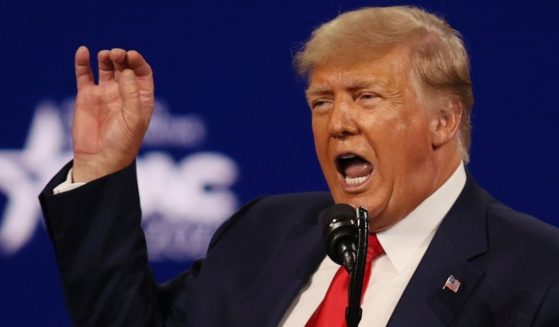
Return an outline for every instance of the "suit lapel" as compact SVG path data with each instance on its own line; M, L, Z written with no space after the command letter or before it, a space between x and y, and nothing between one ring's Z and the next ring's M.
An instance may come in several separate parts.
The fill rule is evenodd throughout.
M247 311L251 313L247 321L247 326L277 326L295 297L307 282L326 254L324 246L321 228L316 224L298 224L293 227L284 240L280 242L275 252L270 255L272 259L262 271L258 279L246 293L245 302Z
M470 263L470 259L487 251L486 226L486 210L489 197L482 189L477 186L472 177L468 175L467 183L459 197L441 224L423 258L404 292L389 321L388 326L408 326L412 325L431 326L448 326L483 275L483 271ZM446 281L452 274L460 283L459 291L455 292L448 289L442 290Z

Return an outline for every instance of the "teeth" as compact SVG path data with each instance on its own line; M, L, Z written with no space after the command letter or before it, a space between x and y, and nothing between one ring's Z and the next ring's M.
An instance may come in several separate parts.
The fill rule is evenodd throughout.
M345 178L345 182L349 185L357 185L361 184L367 179L369 175L366 176L356 177L354 177L354 178L346 176Z
M352 154L346 154L339 157L342 159L348 159L353 158L356 156Z

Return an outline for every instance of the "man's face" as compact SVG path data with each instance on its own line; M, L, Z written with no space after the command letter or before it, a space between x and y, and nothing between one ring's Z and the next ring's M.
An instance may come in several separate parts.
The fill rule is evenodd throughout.
M436 189L437 169L433 153L430 110L433 102L422 94L410 75L409 52L406 48L395 48L379 59L348 65L325 65L318 67L312 72L307 98L312 111L312 125L317 155L328 185L336 203L347 203L355 207L360 206L368 208L373 231L386 229L407 215Z

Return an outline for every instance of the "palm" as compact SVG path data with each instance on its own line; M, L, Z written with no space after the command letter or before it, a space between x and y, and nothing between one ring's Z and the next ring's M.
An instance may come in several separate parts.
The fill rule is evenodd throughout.
M76 73L78 85L78 93L73 127L74 149L74 176L83 174L86 180L102 176L123 168L133 161L139 149L144 134L147 128L153 108L153 81L150 67L137 52L124 52L124 50L113 50L99 53L99 82L97 86L93 81L91 71L89 67L89 57L86 49L80 48L76 55Z

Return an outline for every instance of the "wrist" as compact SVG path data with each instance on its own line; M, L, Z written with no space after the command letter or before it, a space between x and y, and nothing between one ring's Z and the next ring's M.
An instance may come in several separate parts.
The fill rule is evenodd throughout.
M129 162L121 162L117 163L113 162L109 163L104 161L97 158L83 158L75 157L74 160L72 170L72 183L86 183L100 178L116 172L128 166L133 160Z

